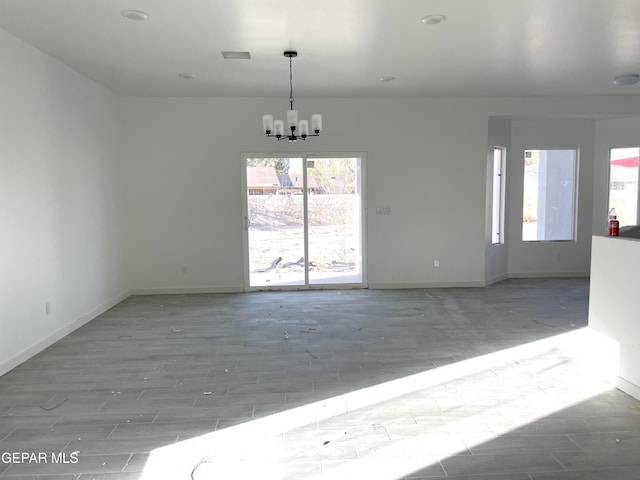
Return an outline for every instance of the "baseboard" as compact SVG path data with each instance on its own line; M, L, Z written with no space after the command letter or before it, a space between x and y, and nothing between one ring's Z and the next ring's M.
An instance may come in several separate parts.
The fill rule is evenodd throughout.
M195 294L218 293L240 293L244 291L244 287L241 285L239 286L227 286L205 287L173 287L151 288L135 288L131 290L131 295L155 295L178 294Z
M640 386L637 385L621 377L617 378L616 386L618 389L639 400L640 400Z
M67 325L55 331L43 339L38 341L12 357L0 363L0 376L4 375L16 367L61 339L98 316L124 300L130 296L129 289L106 301Z
M509 279L509 275L505 273L485 280L484 285L487 286Z
M453 281L451 282L427 282L405 283L369 283L369 289L377 290L392 289L415 289L438 288L453 288L476 287L485 287L485 281L473 281L459 282Z
M586 272L512 272L508 273L508 278L586 278L590 277L590 272L588 271Z

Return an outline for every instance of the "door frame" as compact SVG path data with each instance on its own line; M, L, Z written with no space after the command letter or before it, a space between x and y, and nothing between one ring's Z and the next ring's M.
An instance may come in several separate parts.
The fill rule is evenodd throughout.
M281 152L250 152L241 154L240 160L241 164L242 223L243 241L243 279L245 292L271 290L276 291L291 290L307 290L356 289L367 288L367 225L366 152L331 152L327 153L291 152L287 153ZM319 158L360 158L360 195L361 199L360 220L361 259L362 283L309 284L309 271L305 268L305 285L262 286L250 287L249 258L249 236L246 162L248 158L302 158L303 167L304 195L304 241L305 259L308 260L308 213L307 188L307 161Z

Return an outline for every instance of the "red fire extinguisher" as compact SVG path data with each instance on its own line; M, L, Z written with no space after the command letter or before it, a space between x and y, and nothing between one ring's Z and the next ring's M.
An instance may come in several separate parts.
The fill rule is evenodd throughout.
M619 222L617 219L617 213L615 209L616 208L611 208L609 212L609 236L618 236L619 234Z

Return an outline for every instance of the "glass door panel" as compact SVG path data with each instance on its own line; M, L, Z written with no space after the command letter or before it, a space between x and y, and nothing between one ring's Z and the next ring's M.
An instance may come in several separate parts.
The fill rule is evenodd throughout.
M249 287L272 287L306 285L305 264L304 192L301 183L295 183L291 178L301 178L303 173L303 158L246 158L246 185L248 244Z
M362 208L361 167L361 158L308 158L306 165L306 185L308 209L307 221L308 221L309 285L334 284L363 284L362 253L362 229L361 214Z

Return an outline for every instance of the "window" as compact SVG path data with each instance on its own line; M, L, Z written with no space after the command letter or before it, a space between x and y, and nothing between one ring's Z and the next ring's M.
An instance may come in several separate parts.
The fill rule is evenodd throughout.
M524 175L522 241L561 241L574 240L575 196L577 156L577 150L571 149L561 150L528 150L524 152Z
M610 150L609 167L609 209L615 208L617 216L621 226L634 225L638 224L638 188L640 148L636 147L632 148L614 148Z
M502 147L494 147L493 162L493 174L492 179L493 185L492 230L492 244L504 244L504 191L505 179L504 170L506 149Z

